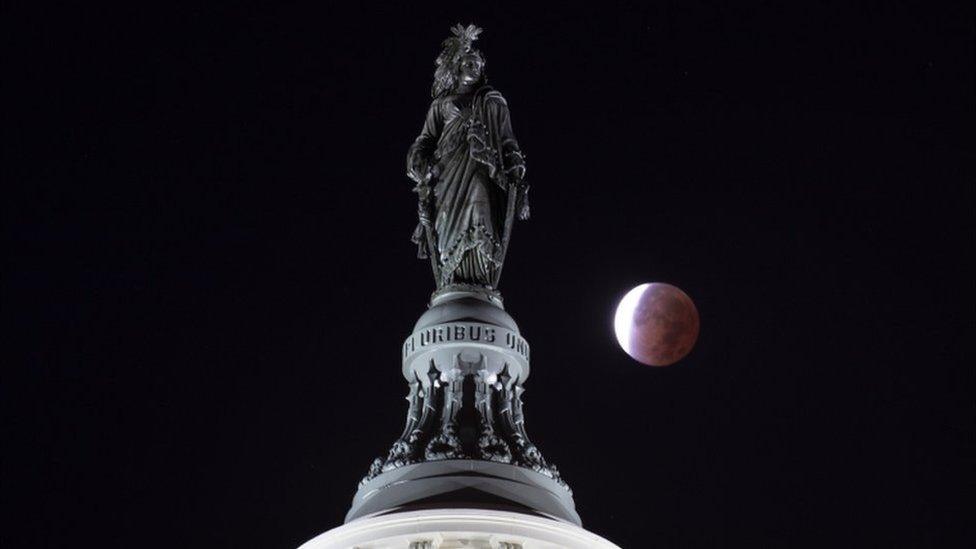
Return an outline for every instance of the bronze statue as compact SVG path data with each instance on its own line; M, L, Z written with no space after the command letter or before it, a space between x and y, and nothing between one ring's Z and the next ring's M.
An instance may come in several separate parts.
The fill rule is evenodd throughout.
M411 239L418 245L418 257L431 259L437 288L435 295L457 290L479 292L498 300L497 287L514 217L525 220L529 215L524 159L512 130L507 103L501 94L486 85L483 55L471 46L481 32L479 27L457 25L452 30L452 36L443 42L443 50L437 59L430 107L422 131L410 148L407 157L407 175L417 183L414 190L419 196L419 223Z
M419 196L419 222L413 236L422 258L430 257L437 286L428 309L417 321L402 347L402 372L409 386L407 420L402 432L386 453L373 461L348 514L347 521L416 502L430 503L430 498L469 491L477 502L525 508L578 524L571 491L554 465L548 462L527 434L522 402L523 386L529 375L530 348L512 317L503 308L497 286L514 220L529 218L524 160L512 131L506 99L486 85L483 55L471 46L481 31L477 27L456 25L436 62L431 104L422 130L407 154L407 172Z

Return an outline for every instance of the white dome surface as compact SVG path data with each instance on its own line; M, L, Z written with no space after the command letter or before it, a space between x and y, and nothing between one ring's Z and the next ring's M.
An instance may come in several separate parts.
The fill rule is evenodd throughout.
M576 549L620 549L618 546L575 525L560 521L513 512L469 509L439 509L395 513L358 519L323 533L304 544L298 549Z

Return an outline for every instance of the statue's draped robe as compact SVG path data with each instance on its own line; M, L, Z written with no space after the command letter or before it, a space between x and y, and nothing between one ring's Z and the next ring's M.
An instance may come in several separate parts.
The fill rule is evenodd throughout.
M512 208L508 193L517 191L516 171L522 166L522 157L512 131L508 108L502 95L487 86L467 96L446 96L434 99L427 115L423 129L408 153L408 166L436 166L439 174L433 182L433 246L428 246L425 228L419 224L413 237L423 258L430 249L435 253L440 267L439 287L454 283L476 284L490 286L504 258L503 240L506 222L511 223Z

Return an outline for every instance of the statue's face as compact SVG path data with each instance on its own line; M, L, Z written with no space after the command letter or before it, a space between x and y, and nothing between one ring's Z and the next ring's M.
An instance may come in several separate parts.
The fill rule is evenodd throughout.
M461 60L459 67L459 80L461 84L466 85L473 84L481 80L483 67L483 62L479 56L473 55L466 55Z

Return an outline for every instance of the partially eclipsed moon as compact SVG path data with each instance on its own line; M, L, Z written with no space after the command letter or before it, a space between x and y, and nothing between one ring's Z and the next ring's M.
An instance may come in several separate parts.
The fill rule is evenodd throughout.
M677 287L663 283L650 283L637 286L628 292L619 303L614 320L615 334L622 349L634 359L651 366L666 366L676 362L688 354L696 342L699 330L699 318L697 310L690 297Z

